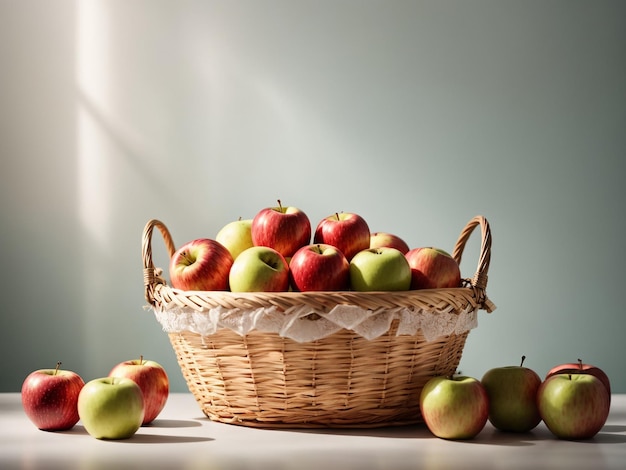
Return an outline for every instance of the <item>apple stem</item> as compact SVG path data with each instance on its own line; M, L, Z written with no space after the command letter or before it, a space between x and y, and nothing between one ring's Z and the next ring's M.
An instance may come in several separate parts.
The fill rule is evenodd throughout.
M58 361L56 365L56 367L53 375L57 375L58 372L60 368L62 363L60 362L62 361Z
M184 251L181 253L181 257L185 259L187 263L191 264L193 263L193 259L189 256L188 252Z
M278 202L279 210L282 214L283 211L283 208L281 202L281 200L279 199L276 201Z
M139 364L140 365L144 364L143 363L143 355L140 355Z
M578 360L579 367L582 371L583 367L583 363L581 359L579 357Z
M339 221L340 220L339 215L339 214L337 211L335 214L337 220Z
M521 360L520 367L522 367L524 362L526 358L526 356L524 355L522 355Z

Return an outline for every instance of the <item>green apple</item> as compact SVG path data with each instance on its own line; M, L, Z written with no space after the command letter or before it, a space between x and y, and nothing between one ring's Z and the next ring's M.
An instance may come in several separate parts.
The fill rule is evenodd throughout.
M81 421L88 433L98 439L126 439L132 437L141 426L144 418L144 403L141 389L134 381L128 378L112 377L105 377L92 380L83 387L78 398L78 413Z
M494 368L487 371L482 378L481 382L485 388L489 397L489 420L494 427L502 431L521 432L526 432L536 427L541 420L537 404L537 393L542 381L538 374L531 369L523 366L525 356L523 356L520 366L507 366Z
M404 291L410 289L411 279L411 269L407 260L402 252L397 249L389 247L382 247L378 248L366 249L357 253L350 261L350 283L353 290L362 292L367 291Z
M234 259L243 251L248 248L254 246L251 233L252 219L243 219L239 219L231 222L222 227L218 232L215 239L228 249Z
M420 395L420 411L427 426L434 435L441 438L453 440L460 439L470 439L476 436L484 427L488 418L489 402L487 393L480 381L472 377L462 376L455 376L449 377L442 376L432 378L425 384Z
M561 439L574 440L588 439L593 437L602 429L609 415L610 405L609 395L605 386L601 380L590 374L559 374L548 377L540 386L537 397L539 410L541 417L548 428L554 435Z
M266 246L256 246L243 250L235 260L230 270L229 277L230 290L233 292L278 292L287 291L289 287L289 269L288 264L284 256L274 249Z

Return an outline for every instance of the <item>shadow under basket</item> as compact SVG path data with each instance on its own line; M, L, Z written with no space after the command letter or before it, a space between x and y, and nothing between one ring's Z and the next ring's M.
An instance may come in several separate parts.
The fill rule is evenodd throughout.
M394 319L385 333L369 339L346 327L316 340L300 342L275 332L252 330L243 334L224 327L206 335L184 330L167 332L189 389L207 418L218 422L264 428L366 428L412 424L422 422L418 399L424 384L432 377L453 375L457 370L469 330L449 333L427 341L421 330L411 334L398 334L399 320ZM490 260L491 236L487 219L478 215L465 226L454 248L453 257L460 263L464 246L474 228L479 225L483 231L477 274L471 279L464 279L460 288L434 289L400 292L321 292L249 293L182 291L169 287L153 263L151 243L153 228L159 228L171 257L176 250L167 227L158 220L148 221L143 234L144 279L146 300L155 311L174 307L201 314L212 309L233 310L255 310L269 308L287 313L294 308L310 307L313 316L327 312L337 305L357 306L369 312L402 311L409 314L414 311L437 316L444 312L455 314L483 309L490 313L495 307L486 296L487 273Z

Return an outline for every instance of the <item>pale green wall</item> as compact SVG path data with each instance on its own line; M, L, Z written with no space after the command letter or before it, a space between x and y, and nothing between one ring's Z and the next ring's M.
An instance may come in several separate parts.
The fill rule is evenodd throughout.
M363 213L373 229L399 232L412 246L432 244L451 249L461 228L473 215L484 214L491 221L494 245L488 292L499 308L490 316L481 311L478 329L471 332L460 367L464 373L480 377L490 367L517 363L521 354L541 376L554 364L580 358L605 368L618 392L626 393L624 274L626 110L626 3L619 1L149 1L0 1L0 193L1 391L17 391L28 372L61 361L88 379L107 374L114 363L142 354L166 365L176 392L186 389L165 333L143 306L140 239L144 222L155 216L169 225L176 242L215 234L224 223L281 200L304 209L313 221L337 210ZM473 275L478 247L470 244L463 274ZM157 238L156 262L163 267L167 263Z

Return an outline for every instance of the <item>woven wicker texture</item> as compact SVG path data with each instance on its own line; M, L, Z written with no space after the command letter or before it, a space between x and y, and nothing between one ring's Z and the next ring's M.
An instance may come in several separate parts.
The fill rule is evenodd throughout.
M220 329L215 334L204 336L190 332L170 333L169 337L188 387L207 417L215 421L261 427L376 427L420 422L419 395L426 381L433 376L453 374L459 365L468 332L446 335L428 343L420 333L413 335L397 335L394 324L386 334L371 340L345 329L324 338L306 343L296 342L273 333L254 331L240 335L228 329ZM229 309L276 307L285 312L305 304L313 311L326 312L338 304L347 304L373 310L399 307L432 310L434 316L441 310L460 312L469 307L491 312L495 307L486 296L487 274L490 261L491 235L489 224L483 216L476 216L464 227L453 250L453 256L459 263L466 243L476 226L481 228L481 247L476 274L459 288L398 292L357 292L249 293L181 291L170 287L152 261L152 239L154 227L160 231L170 256L175 252L175 246L167 226L157 220L151 220L145 225L142 241L145 295L147 301L154 309L173 304L200 312L219 306Z

